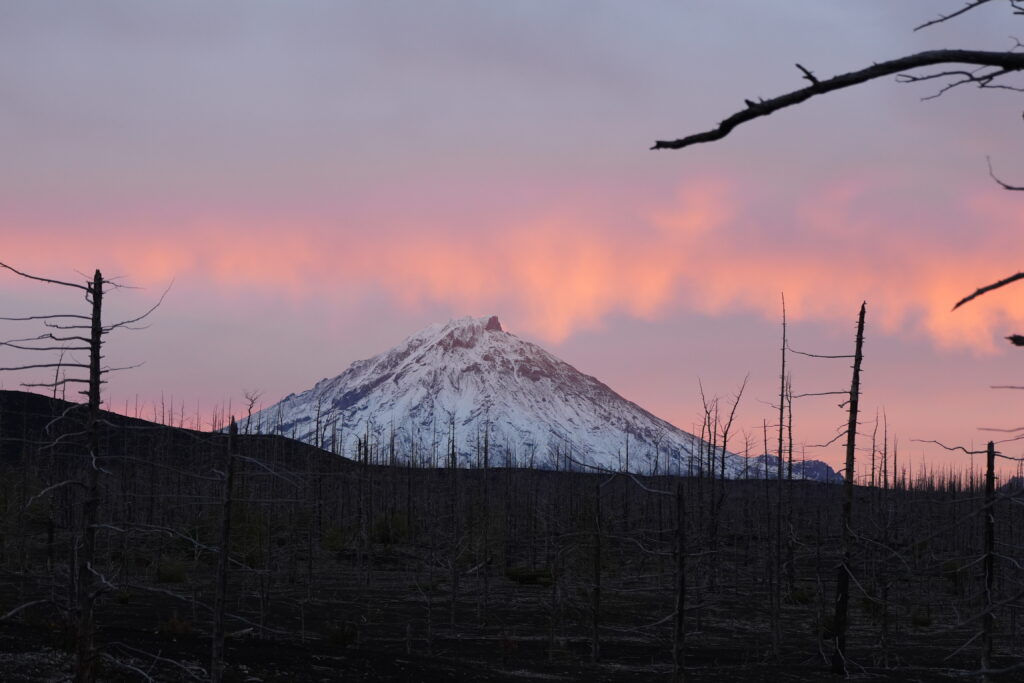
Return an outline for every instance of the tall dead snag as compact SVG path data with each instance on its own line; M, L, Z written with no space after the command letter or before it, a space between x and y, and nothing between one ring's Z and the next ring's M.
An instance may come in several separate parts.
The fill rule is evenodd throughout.
M89 376L87 394L88 403L87 424L89 459L87 466L85 498L83 506L82 527L82 547L78 557L77 573L79 585L76 682L90 683L96 679L96 658L94 613L95 599L102 588L95 587L94 567L96 526L99 503L99 422L101 371L100 364L103 330L101 317L104 281L98 268L91 283L87 287L86 297L91 303Z
M673 657L674 679L677 683L681 683L685 680L684 667L685 627L686 581L685 573L686 565L686 543L685 526L686 520L682 480L677 478L675 494L676 508L676 566L675 571L676 575L675 616L673 627Z
M451 629L455 628L457 617L457 608L459 589L459 569L458 565L460 553L461 535L459 495L458 468L458 457L454 413L450 419L449 428L448 455L450 483L450 500L449 505L450 517L451 539L449 559L450 579L450 613L449 618Z
M786 362L787 340L787 326L785 300L783 293L782 298L782 330L779 399L778 409L779 413L778 436L778 448L777 479L781 483L783 479L782 473L785 456L784 449L786 394L788 376ZM790 460L789 479L792 476ZM781 486L780 488L780 503L781 507Z
M835 650L832 660L831 672L843 675L847 674L846 659L846 639L847 635L851 549L852 537L851 530L854 483L855 442L856 436L861 365L863 357L863 338L866 302L860 308L857 328L853 372L848 403L849 417L846 447L846 461L841 520L842 558L838 569L834 623L835 639Z
M212 683L218 683L222 680L224 653L224 630L223 626L230 546L230 532L234 458L238 432L237 425L232 416L229 429L228 442L224 464L222 498L221 502L222 512L217 572L214 601L210 679Z
M601 484L597 483L595 487L594 499L595 501L593 539L593 580L594 584L592 594L592 633L591 662L598 662L600 653L600 612L601 590Z
M98 595L112 587L110 581L99 573L96 564L96 538L101 500L100 473L104 471L99 435L100 425L101 387L108 372L126 369L102 366L102 346L106 335L119 328L133 329L132 325L148 317L160 304L163 298L139 317L106 325L101 321L105 286L118 286L103 277L99 269L95 270L93 277L83 283L68 282L31 275L0 262L0 268L29 280L76 289L82 292L90 308L89 314L63 314L0 318L5 321L24 322L40 321L49 331L37 336L0 342L0 346L23 351L48 352L88 352L88 362L70 362L61 358L55 363L34 363L0 368L0 372L52 369L56 372L53 382L22 382L21 387L55 389L71 383L86 385L85 430L79 433L84 437L84 471L75 471L67 480L48 488L46 492L69 486L82 491L81 515L76 517L71 508L75 499L68 496L67 519L75 519L76 535L69 574L69 610L76 637L76 659L74 679L77 683L92 683L97 677L96 633L94 611ZM67 369L86 372L87 377L68 377L62 373Z
M981 667L983 671L991 670L994 601L993 597L994 577L994 540L995 510L994 471L995 449L994 442L990 441L987 446L987 457L985 491L984 540L985 547L984 566L985 592L985 611L982 618L982 642ZM989 680L986 674L983 680Z
M490 595L490 586L489 577L491 569L490 529L491 525L491 516L490 512L491 500L489 488L490 470L489 443L489 424L485 421L485 427L483 445L483 503L482 508L484 516L484 521L482 527L482 564L480 574L483 584L481 623L486 623L488 615Z
M785 457L784 444L787 373L786 361L787 339L787 326L785 300L783 293L781 300L782 308L782 329L779 396L778 410L779 414L776 483L776 502L774 564L772 592L772 633L773 653L776 658L780 655L782 637L781 628L781 585L782 563L782 527L784 500L783 491L783 468Z
M65 282L29 275L0 262L1 267L27 279L83 290L91 309L89 316L73 314L4 319L9 320L42 320L47 327L61 332L49 332L34 338L2 342L11 348L30 351L83 350L89 353L88 363L40 363L0 369L6 371L53 368L71 367L88 370L88 378L55 379L53 383L22 383L26 387L56 387L71 382L86 383L87 408L85 433L87 461L84 481L76 478L64 483L78 485L84 489L84 498L78 531L80 542L73 571L78 583L75 603L76 655L75 683L92 683L96 678L96 659L94 611L96 597L103 590L105 581L96 586L97 573L94 566L96 526L99 507L99 422L101 378L108 370L101 367L102 337L114 327L105 329L102 324L102 309L104 281L100 271L96 270L92 279L83 284ZM59 347L40 346L55 341Z

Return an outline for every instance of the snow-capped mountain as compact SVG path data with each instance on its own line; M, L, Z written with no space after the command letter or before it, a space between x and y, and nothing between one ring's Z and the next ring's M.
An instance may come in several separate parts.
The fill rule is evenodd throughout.
M489 318L463 318L425 328L392 349L367 360L356 361L339 376L323 380L301 394L291 394L277 404L252 415L247 427L254 432L279 433L354 457L358 440L369 438L371 457L378 461L414 459L418 462L446 463L452 431L459 465L480 463L486 434L490 464L578 469L585 465L644 473L698 473L708 448L699 438L655 416L536 345L503 330L496 315ZM726 455L725 476L740 477L750 469L745 459L732 453Z
M842 474L837 472L824 462L817 460L793 461L793 479L806 479L834 483L841 483L844 479ZM777 480L779 476L779 457L769 454L763 454L758 456L746 459L749 469L743 476L749 478ZM782 477L787 478L788 463L784 460L782 464Z

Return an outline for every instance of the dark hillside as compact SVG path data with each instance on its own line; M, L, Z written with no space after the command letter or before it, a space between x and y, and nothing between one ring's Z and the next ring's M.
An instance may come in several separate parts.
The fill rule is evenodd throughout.
M82 444L77 437L85 427L85 406L29 392L0 390L0 462L6 465L20 464L24 455L50 451L71 453ZM153 422L104 411L102 415L101 448L106 457L150 457L157 461L173 455L176 459L190 454L198 459L222 457L221 451L227 446L225 435L157 424ZM277 459L283 467L297 468L316 457L333 466L339 466L339 457L304 443L276 435L250 435L240 434L240 444L255 457Z

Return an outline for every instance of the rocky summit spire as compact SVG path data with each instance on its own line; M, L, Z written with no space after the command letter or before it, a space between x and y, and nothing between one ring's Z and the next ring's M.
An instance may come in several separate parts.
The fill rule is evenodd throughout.
M497 316L493 314L489 319L486 325L485 330L490 331L504 331Z

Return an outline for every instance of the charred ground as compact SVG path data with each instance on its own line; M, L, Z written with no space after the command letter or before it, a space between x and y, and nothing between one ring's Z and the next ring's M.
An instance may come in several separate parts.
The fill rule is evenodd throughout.
M682 587L684 604L681 640L686 678L693 681L820 680L828 675L832 603L839 549L838 486L800 481L726 481L709 477L653 477L503 468L501 453L483 440L478 469L433 469L406 467L387 441L362 440L351 460L283 437L241 435L236 442L225 680L316 680L471 681L556 680L644 681L673 678L674 609ZM108 582L96 612L103 680L201 680L207 677L220 495L228 436L166 426L106 413L101 443L104 471L98 541L98 571ZM978 669L978 618L988 603L982 592L980 482L964 476L909 482L896 475L883 486L857 489L850 643L851 671L879 680L953 680ZM0 672L11 681L58 679L71 673L75 584L71 574L80 512L72 485L40 493L70 477L81 455L77 407L32 394L0 391L0 617ZM1024 514L1009 492L995 506L999 547L994 668L1013 667L1019 660L1022 549L1014 545ZM681 547L685 582L677 581Z

